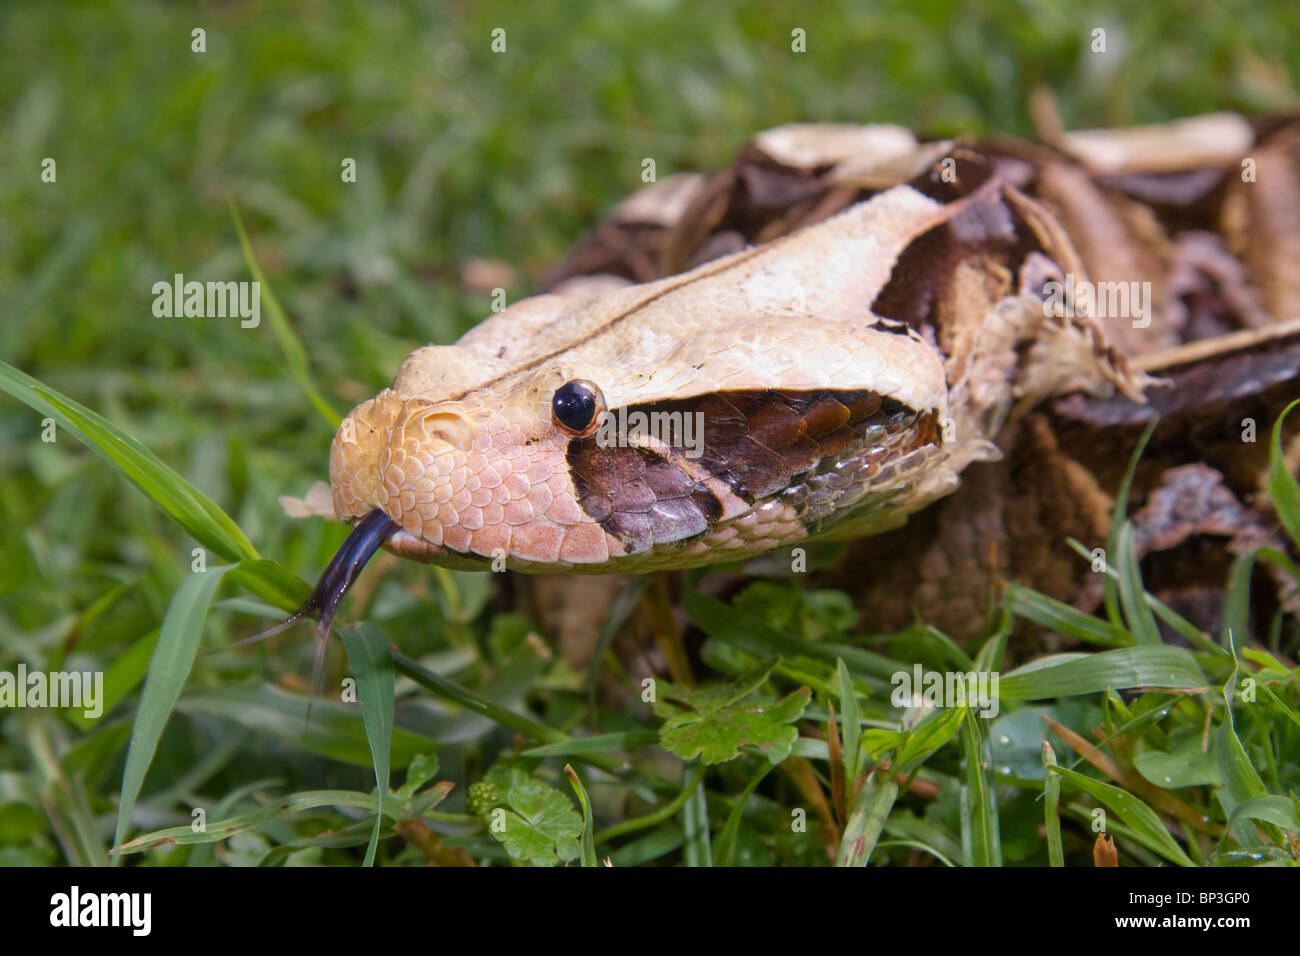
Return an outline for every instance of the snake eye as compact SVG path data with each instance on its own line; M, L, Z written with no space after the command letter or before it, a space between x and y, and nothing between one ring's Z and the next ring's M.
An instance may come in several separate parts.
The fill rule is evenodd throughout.
M605 411L605 400L599 388L587 380L576 379L566 383L556 390L552 399L552 413L554 422L562 431L574 436L585 436L597 425L601 413Z

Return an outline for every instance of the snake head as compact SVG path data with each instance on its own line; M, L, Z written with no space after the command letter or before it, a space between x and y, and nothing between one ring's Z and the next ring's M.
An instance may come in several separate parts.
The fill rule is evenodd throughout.
M485 559L510 557L512 563L599 563L610 558L604 531L577 506L565 454L571 438L594 431L605 408L599 386L556 368L492 383L494 372L505 370L499 360L459 345L425 347L409 356L392 387L354 408L340 425L331 445L330 473L335 513L344 520L356 521L378 509L401 526L385 546L401 556L453 566L482 567Z
M330 448L330 477L335 512L345 520L357 520L378 508L401 525L386 547L407 558L479 568L483 559L511 557L512 561L547 563L607 561L603 532L578 507L569 485L565 449L575 430L569 424L584 412L581 399L590 393L575 392L574 380L556 372L464 395L460 373L473 366L481 377L487 365L475 352L456 346L429 346L409 357L392 388L355 407L339 427Z
M1035 291L1042 262L1024 251L1047 241L1024 235L1038 209L1001 183L991 166L972 169L967 190L899 185L805 230L653 282L537 296L494 314L452 345L419 348L405 361L392 386L350 412L332 442L330 471L335 515L354 524L379 511L396 527L383 545L397 554L452 567L617 573L735 561L814 537L861 535L887 530L955 487L965 465L997 454L991 440L1016 404L1027 406L1076 378L1125 385L1126 375L1089 320L1051 317ZM957 256L970 248L1000 250L1007 262Z

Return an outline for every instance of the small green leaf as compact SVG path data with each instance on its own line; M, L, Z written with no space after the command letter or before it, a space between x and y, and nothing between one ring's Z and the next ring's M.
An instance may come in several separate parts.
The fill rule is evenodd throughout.
M726 762L740 756L743 747L754 747L765 755L774 766L789 756L798 732L792 724L802 716L812 694L807 687L800 688L775 703L754 696L776 666L774 662L739 679L735 685L715 685L703 688L685 688L670 684L660 685L659 699L653 705L656 714L667 718L660 732L660 742L664 748L684 760L699 758L709 765Z
M1171 734L1170 745L1167 751L1147 751L1134 757L1134 766L1145 779L1156 786L1166 789L1203 785L1222 786L1222 778L1216 752L1212 749L1207 752L1201 748L1201 732L1195 728L1183 728Z
M437 754L419 754L412 758L408 767L406 779L402 786L395 792L395 796L402 801L410 800L423 785L437 775L440 766L440 762Z
M501 806L486 807L481 815L487 819L489 832L502 843L511 858L531 863L537 866L553 866L577 857L580 852L580 839L584 829L583 820L563 794L544 783L528 776L522 769L496 765L483 781L497 793L509 809Z
M966 706L954 706L931 712L910 732L893 761L898 773L905 774L920 766L931 755L950 740L960 729L967 712Z

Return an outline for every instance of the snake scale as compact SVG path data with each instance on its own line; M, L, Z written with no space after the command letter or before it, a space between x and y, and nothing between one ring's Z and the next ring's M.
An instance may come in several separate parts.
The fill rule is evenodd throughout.
M1300 120L1216 114L1148 128L1055 134L1046 142L921 140L900 126L794 125L760 133L721 174L679 174L623 201L549 278L549 291L492 315L453 344L416 349L388 388L348 413L330 447L331 496L314 510L356 526L302 613L320 611L323 629L358 570L376 549L455 568L614 573L684 568L740 559L816 540L857 539L837 572L889 627L925 608L956 634L978 623L1001 584L1013 576L1086 606L1096 586L1080 582L1063 539L1104 540L1114 491L1142 427L1161 420L1135 484L1140 551L1151 556L1196 544L1200 558L1272 540L1274 521L1259 493L1268 443L1242 440L1245 420L1266 431L1296 385L1300 346Z

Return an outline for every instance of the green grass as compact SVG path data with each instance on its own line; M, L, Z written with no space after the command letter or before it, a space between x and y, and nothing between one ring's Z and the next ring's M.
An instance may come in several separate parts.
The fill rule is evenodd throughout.
M1077 13L1043 2L972 11L949 3L825 4L810 16L770 2L703 11L670 1L585 6L344 3L197 7L117 2L82 6L57 18L38 3L0 7L0 354L5 389L28 403L0 399L0 668L104 670L110 706L99 720L46 709L0 712L0 863L107 863L118 832L126 865L417 863L467 852L477 862L754 863L1046 863L1057 835L1066 864L1091 866L1094 810L1104 808L1123 864L1293 862L1300 751L1297 676L1235 625L1232 640L1202 634L1150 599L1120 544L1106 619L1090 619L1016 588L980 646L894 641L886 658L835 593L758 580L728 609L705 597L695 576L683 600L718 688L659 688L653 710L632 674L626 707L597 706L588 681L528 639L536 624L504 610L495 578L395 564L343 614L364 621L348 638L367 663L351 669L334 650L332 677L356 676L359 703L318 701L306 725L307 638L204 657L293 605L344 537L341 526L287 520L276 501L324 477L331 417L385 385L412 346L451 341L488 311L488 300L457 281L469 257L503 258L519 271L511 296L524 295L607 206L639 185L642 158L655 157L659 173L720 167L755 130L793 120L894 121L936 134L1032 131L1024 107L1036 84L1053 89L1069 126L1117 125L1225 108L1262 112L1294 102L1300 15L1292 3L1181 3L1155 13L1116 3ZM928 669L999 669L1007 625L1018 614L1098 649L1040 670L1003 673L999 716L940 709L920 723L890 704L890 675L922 660ZM151 285L178 272L203 280L250 278L231 203L288 319L242 330L237 320L154 318ZM1281 468L1269 488L1294 539L1299 491ZM782 717L737 740L735 714L780 703ZM1191 649L1151 646L1155 618L1185 634ZM1103 727L1103 752L1087 759L1042 718L1095 744ZM1107 27L1111 53L1097 58L1085 49L1092 28ZM383 802L373 789L387 762L394 771ZM358 161L357 183L340 182L342 158ZM807 30L807 54L789 51L793 28ZM493 28L507 30L507 53L489 52ZM207 53L190 52L194 27L207 28ZM57 160L57 183L40 182L43 158ZM57 419L56 442L41 441L45 417ZM1062 771L1044 769L1044 739Z

